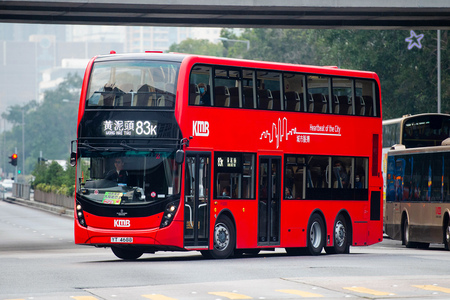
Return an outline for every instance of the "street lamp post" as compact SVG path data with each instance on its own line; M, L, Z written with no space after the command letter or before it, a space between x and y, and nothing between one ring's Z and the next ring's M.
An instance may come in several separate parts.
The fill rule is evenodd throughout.
M22 156L22 169L21 174L24 175L25 175L25 128L24 115L24 111L22 108L22 145L23 149ZM18 175L17 173L16 171L16 175ZM17 172L17 167L16 170Z

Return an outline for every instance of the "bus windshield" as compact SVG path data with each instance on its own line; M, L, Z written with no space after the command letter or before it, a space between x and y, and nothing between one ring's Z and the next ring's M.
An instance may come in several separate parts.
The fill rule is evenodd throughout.
M98 151L81 151L78 165L81 170L77 172L78 176L77 194L85 199L104 204L115 205L129 205L153 203L164 200L172 196L180 193L180 179L181 169L174 159L175 152L169 151L161 151L157 152L151 151L135 151L121 152L106 151L102 152Z
M428 115L424 115L415 117L405 120L403 127L403 136L402 134L403 143L406 148L411 148L431 146L439 146L443 140L447 139L450 135L450 116L446 115L437 115L432 114Z
M93 107L102 106L111 107L153 107L174 107L177 76L179 67L179 63L159 61L142 61L113 61L95 62L91 75L86 100L86 107Z

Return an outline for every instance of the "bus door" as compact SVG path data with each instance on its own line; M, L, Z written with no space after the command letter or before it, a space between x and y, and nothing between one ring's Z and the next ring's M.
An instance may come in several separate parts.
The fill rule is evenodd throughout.
M258 207L258 245L274 245L279 244L280 227L281 183L281 158L273 156L261 156L259 162L259 171L258 182L259 186Z
M208 247L209 209L209 203L210 165L211 157L210 153L198 152L193 153L187 152L186 156L185 173L185 190L184 213L184 242L185 248L191 248Z

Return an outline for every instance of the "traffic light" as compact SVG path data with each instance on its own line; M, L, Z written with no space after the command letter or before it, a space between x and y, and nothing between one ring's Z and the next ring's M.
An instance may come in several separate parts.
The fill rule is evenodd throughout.
M18 155L15 153L13 154L8 158L10 158L10 162L9 163L14 166L17 166L17 163Z

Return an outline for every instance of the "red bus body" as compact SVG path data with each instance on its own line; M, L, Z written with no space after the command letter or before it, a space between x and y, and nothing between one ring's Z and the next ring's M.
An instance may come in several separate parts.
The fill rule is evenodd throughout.
M116 204L114 213L104 213L110 207L101 203L81 205L76 199L75 220L75 243L114 248L121 258L135 258L146 252L181 250L199 250L205 255L221 258L240 253L254 253L261 249L284 248L288 250L313 247L314 215L323 221L319 254L323 247L329 252L336 251L335 238L338 216L344 216L347 252L349 246L366 246L382 241L383 231L381 160L381 93L376 73L308 66L186 55L181 57L176 86L176 99L173 109L174 116L184 141L176 147L182 149L186 158L181 165L179 200L175 215L167 227L160 226L167 212L161 211L152 215L131 217L127 216L128 207ZM299 111L271 110L193 105L189 100L191 88L190 75L196 65L254 70L257 77L259 70L270 70L287 79L285 73L312 74L332 78L337 85L336 77L374 81L378 112L368 116L348 115ZM217 196L221 174L214 170L224 153L248 153L256 158L253 171L254 195L246 198L222 198ZM363 199L341 199L338 188L327 182L327 178L332 178L331 163L342 157L351 163L349 187L356 187L355 175L357 169L363 165L366 185ZM187 204L187 156L197 163L202 159L208 163L207 187L203 187L208 195L193 191L193 197L206 199L202 205L196 206L197 211ZM304 162L304 167L300 162L294 169L302 171L297 183L303 190L296 199L287 199L283 192L287 181L289 154L294 160ZM272 195L280 195L275 202L277 207L261 214L262 207L271 201L261 201L263 175L262 165L267 161L266 166L272 166L272 182L270 189ZM307 164L317 158L328 165L320 171L324 179L320 194L321 199L311 199L310 192L313 186L308 183L313 166ZM79 109L78 127L84 121L89 81L97 58L93 58L88 65L84 79ZM192 240L186 238L187 230L197 226L197 219L203 212L198 211L199 207L205 208L204 225L198 221L198 228L206 225L206 234L202 240L199 233L195 233ZM222 255L216 241L221 232L231 239L231 251ZM138 56L138 60L170 60L171 54L148 54ZM77 197L81 196L79 185L85 180L78 165ZM132 61L134 56L111 55L111 59ZM260 218L266 217L276 225L261 225ZM225 229L216 225L226 217ZM263 232L266 228L270 233L268 240ZM86 224L80 223L80 210ZM247 177L243 176L233 182L240 182ZM78 147L84 142L79 135ZM187 219L191 212L191 222ZM245 189L241 182L239 188Z

